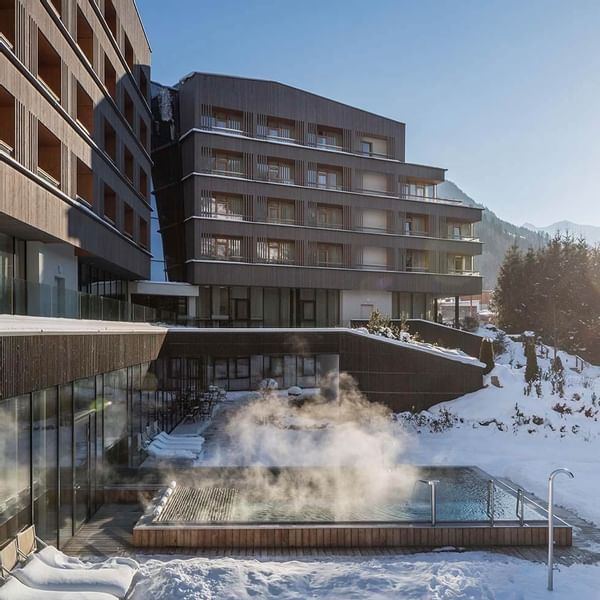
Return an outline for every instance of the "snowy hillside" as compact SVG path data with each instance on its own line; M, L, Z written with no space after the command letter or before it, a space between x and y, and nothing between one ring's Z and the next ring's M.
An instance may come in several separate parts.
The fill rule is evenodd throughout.
M537 345L537 357L542 379L527 392L523 343L506 338L506 352L496 358L497 366L486 379L486 387L456 400L440 404L417 415L401 414L396 417L405 423L408 429L417 433L421 443L409 447L408 454L412 461L423 464L476 464L496 476L510 478L542 497L546 494L547 476L554 469L565 465L575 473L575 480L560 482L557 486L558 503L576 511L585 518L600 524L600 506L595 500L600 492L596 448L600 434L600 368L588 365L580 372L575 371L576 357L563 352L558 353L564 366L564 384L557 383L551 368L552 348Z

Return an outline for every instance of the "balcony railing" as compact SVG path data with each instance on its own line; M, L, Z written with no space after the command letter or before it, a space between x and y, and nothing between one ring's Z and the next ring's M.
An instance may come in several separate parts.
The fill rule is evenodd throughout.
M257 263L268 264L291 265L295 264L295 257L257 257L256 261Z
M241 160L231 159L226 161L222 159L212 158L211 163L211 172L217 174L239 177L243 177L244 174Z
M478 271L467 269L448 269L448 274L466 276L480 276L480 273Z
M267 170L259 165L257 176L258 180L289 185L295 185L295 182L293 174L283 173L276 173Z
M267 216L266 221L268 223L279 224L294 225L298 224L296 220L297 219L291 218L275 217L271 216Z
M406 272L425 273L429 272L429 267L425 266L411 266L407 265L404 269Z
M398 197L401 199L421 201L425 202L442 203L448 203L460 205L463 204L460 200L449 199L437 197L416 195L400 192Z
M1 152L10 156L12 156L14 151L13 147L10 145L5 141L0 139L0 152Z
M389 271L393 271L394 267L387 264L378 264L361 262L363 263L357 263L356 268L363 270L378 271L384 270Z
M177 323L179 317L174 313L127 302L113 298L84 293L76 290L60 289L54 286L14 278L0 278L0 314L6 314L47 317L135 322L158 322L172 324Z
M229 262L251 262L251 259L247 257L239 255L218 255L214 253L202 253L200 257L205 260L209 260Z
M262 138L274 140L278 140L283 142L296 143L299 141L291 135L291 130L280 129L270 128L267 126L257 125L257 136Z

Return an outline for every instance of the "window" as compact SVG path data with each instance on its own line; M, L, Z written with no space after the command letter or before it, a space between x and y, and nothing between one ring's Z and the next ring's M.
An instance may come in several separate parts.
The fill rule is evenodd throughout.
M316 376L316 358L313 356L305 356L300 358L300 372L301 376Z
M240 132L242 131L242 114L237 112L229 111L222 109L216 109L213 113L213 127L220 129L225 129Z
M132 182L134 178L134 161L133 156L131 152L126 145L124 148L124 172L126 177Z
M114 191L108 185L104 184L104 216L110 221L114 224L116 221L116 195Z
M365 141L361 141L361 145L360 149L363 154L371 155L373 152L373 146L372 142Z
M309 184L324 189L342 189L342 172L327 166L319 166L316 170L312 169L309 170Z
M219 194L215 194L211 197L205 197L201 199L201 216L229 220L244 220L243 198L239 196Z
M282 119L272 118L269 117L266 121L266 125L263 124L258 126L258 131L259 135L270 138L277 138L290 141L294 141L294 135L295 125L294 121L290 121Z
M423 251L413 250L407 250L406 255L405 265L406 271L411 272L426 272L428 269L428 258L427 253Z
M149 248L148 237L148 225L147 221L143 218L139 217L139 244L145 248Z
M265 376L275 378L282 377L284 370L284 360L282 356L266 356L265 359Z
M93 102L90 96L85 91L81 85L77 82L76 107L76 117L78 122L87 130L90 135L93 135L93 123L94 119L93 108Z
M215 359L214 364L214 380L224 380L228 379L228 363L227 359Z
M126 235L133 238L134 232L134 213L133 209L126 203L124 203L124 214L123 229Z
M44 35L38 29L38 78L50 93L60 102L61 98L61 60L59 55Z
M146 200L148 196L148 176L141 166L139 169L139 192Z
M114 163L116 163L116 133L113 127L106 121L104 123L104 150Z
M139 125L139 140L144 148L148 151L148 128L143 118L140 116Z
M146 99L148 99L148 94L149 88L148 83L148 79L145 72L141 67L139 77L140 81L139 82L139 88L142 95Z
M294 263L295 250L294 241L278 240L257 241L257 257L259 261L269 263L292 264Z
M133 130L134 124L134 105L132 100L128 93L125 91L123 95L124 99L124 110L123 114L124 114L126 120Z
M93 50L94 42L92 29L80 8L78 6L77 11L77 44L80 48L90 64L93 65Z
M213 158L213 168L215 172L225 174L238 175L238 176L243 174L242 167L242 159L240 155L222 153L216 152Z
M336 130L327 128L319 127L317 130L316 142L318 146L322 146L327 148L336 149L342 149L342 134L341 130Z
M337 244L317 244L317 261L319 266L342 266L342 246Z
M104 17L109 29L116 41L117 35L117 14L112 0L105 0L104 7Z
M6 89L0 86L0 151L4 152L7 154L12 155L14 151L15 139L15 99Z
M202 239L201 246L202 254L204 256L221 260L233 260L241 258L241 238L215 237L211 237Z
M61 144L59 139L48 129L38 121L38 173L47 181L56 187L60 187L61 181Z
M105 54L104 65L104 84L113 100L116 100L116 87L117 83L116 72L109 59Z
M263 162L258 164L259 174L260 178L269 181L288 184L294 184L294 179L293 164L289 162L270 159L265 163Z
M62 0L50 0L50 4L54 9L58 16L62 19L62 10L63 12Z
M341 206L323 205L322 204L317 206L316 212L317 216L317 225L325 227L334 227L338 228L342 227L343 221L343 210Z
M280 223L291 224L295 223L295 205L293 201L289 201L273 199L268 199L267 204L267 221L271 223Z
M131 72L133 72L134 66L134 53L133 48L129 39L126 34L124 36L124 54L125 60Z
M77 197L84 200L91 205L93 204L93 177L92 170L84 163L79 159L77 159L76 188L76 193Z
M0 0L0 35L11 48L14 48L15 40L15 0Z
M428 234L428 220L425 215L407 214L406 219L404 225L404 231L405 235L413 235L420 236Z
M235 359L235 378L248 378L250 374L250 360L247 356L243 358L239 358Z

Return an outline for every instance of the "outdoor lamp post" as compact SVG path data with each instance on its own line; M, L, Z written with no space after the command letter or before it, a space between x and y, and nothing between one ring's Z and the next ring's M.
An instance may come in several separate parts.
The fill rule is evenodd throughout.
M565 468L558 468L551 473L548 480L548 578L547 589L552 592L553 588L553 549L554 545L553 520L553 494L554 478L559 474L563 473L567 475L571 478L574 478L573 472Z

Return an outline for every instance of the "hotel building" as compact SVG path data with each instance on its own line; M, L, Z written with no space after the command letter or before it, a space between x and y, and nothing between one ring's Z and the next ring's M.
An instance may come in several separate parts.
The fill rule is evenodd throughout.
M200 286L195 309L196 323L202 326L270 327L347 325L354 319L367 319L375 307L394 318L409 317L436 320L438 299L481 293L481 279L473 268L473 257L481 253L481 244L474 234L474 224L481 219L481 210L438 197L435 186L444 180L444 169L405 162L405 124L276 82L200 73L193 73L173 87L153 85L153 178L169 281L183 281Z

